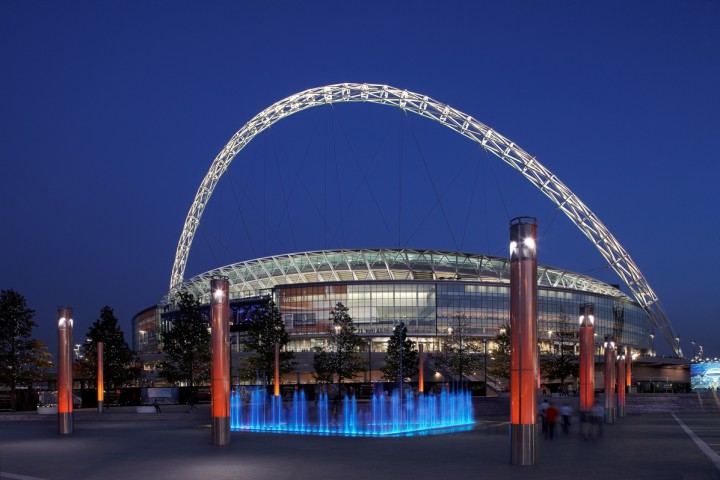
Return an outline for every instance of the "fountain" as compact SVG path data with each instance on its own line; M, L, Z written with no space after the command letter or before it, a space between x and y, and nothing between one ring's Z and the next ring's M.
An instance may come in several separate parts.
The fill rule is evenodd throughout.
M253 388L245 399L237 392L232 393L230 428L235 431L351 436L399 436L438 433L471 429L474 424L470 392L442 392L438 394L414 394L408 390L402 399L398 391L389 396L382 394L373 395L370 402L359 404L355 396L345 396L340 406L329 401L327 393L319 393L314 402L307 400L304 390L295 391L291 401L283 402L281 396L268 396L263 388Z

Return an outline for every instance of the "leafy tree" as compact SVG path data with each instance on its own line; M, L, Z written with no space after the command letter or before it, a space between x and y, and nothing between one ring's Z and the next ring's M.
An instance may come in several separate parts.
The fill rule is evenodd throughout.
M112 389L129 384L139 376L139 371L133 366L133 354L125 338L112 308L105 306L100 310L100 316L89 328L86 336L87 340L85 347L85 356L82 363L82 372L95 383L97 376L97 367L98 361L97 342L103 342L103 367L104 387Z
M274 379L275 359L275 343L280 345L280 375L292 372L295 368L294 353L289 351L283 351L289 340L289 336L277 307L274 302L271 300L254 311L251 323L248 328L244 344L245 351L254 352L251 356L247 358L245 364L240 371L241 376L246 379L254 379L259 372L267 379Z
M494 347L491 352L492 356L492 362L488 367L488 371L489 375L506 380L510 380L511 366L511 328L509 324L505 324L501 328L494 340Z
M313 365L315 372L314 377L317 383L322 384L328 384L332 383L334 378L333 359L331 354L325 351L320 347L314 347L315 353L313 360Z
M407 326L402 322L394 327L392 335L387 343L387 351L385 359L385 365L381 368L384 380L403 382L405 378L410 378L417 374L419 369L418 361L419 353L415 343L407 337ZM400 377L402 371L402 380Z
M448 335L442 344L442 350L440 354L437 358L441 366L449 371L463 383L465 376L474 372L484 366L483 347L481 342L474 340L468 335L469 323L466 317L463 313L459 313L453 316L453 324L448 329Z
M550 379L559 379L561 383L561 390L565 392L565 384L567 379L573 376L577 377L579 374L579 366L578 359L574 352L574 345L579 341L577 329L574 324L570 319L568 315L561 313L556 324L556 330L550 335L551 343L551 347L550 351L542 356L541 368L544 375Z
M199 302L188 291L181 291L178 298L178 311L172 325L172 329L164 335L164 341L163 350L166 356L166 360L160 363L159 376L174 384L184 382L189 386L191 394L191 404L194 400L194 386L209 379L210 375L210 333L206 322L202 315Z
M28 368L28 361L38 344L31 336L33 328L37 326L33 319L35 311L27 307L25 297L11 289L0 291L0 381L9 384L11 392L11 409L15 410L16 388L24 383Z
M336 376L339 391L343 379L351 379L359 372L364 370L365 364L359 350L364 341L357 335L356 329L346 307L339 301L330 313L330 319L332 323L328 331L330 352L317 352L314 357L314 364L320 366L321 371L316 371L317 375L327 376L328 374Z
M47 370L54 365L51 360L52 356L43 341L38 340L30 340L26 356L22 360L21 376L24 380L24 382L28 387L34 383L44 381L48 379Z

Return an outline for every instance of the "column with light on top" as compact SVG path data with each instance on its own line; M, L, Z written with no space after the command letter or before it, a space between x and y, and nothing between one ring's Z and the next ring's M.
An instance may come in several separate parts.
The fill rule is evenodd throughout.
M604 391L605 423L614 423L616 411L615 404L615 394L614 390L615 384L615 360L616 356L615 349L615 345L610 336L606 336L604 344Z
M511 412L510 416L511 450L511 463L517 465L535 465L537 461L537 374L538 370L537 335L537 275L536 220L531 217L517 217L510 222L510 316L511 338L511 375L510 382Z
M621 418L625 416L625 389L626 377L625 373L626 363L626 358L623 347L619 347L618 349L616 369L616 384L617 406L617 416Z
M60 434L69 434L73 433L73 402L72 385L73 381L72 374L72 330L73 324L72 313L72 309L65 307L58 307L58 330L57 371L57 393L58 415L58 430Z
M580 350L579 373L579 408L581 412L590 413L594 405L594 383L595 361L594 324L594 304L588 303L580 306L579 346Z
M213 445L226 445L230 443L230 367L229 330L229 286L227 278L212 278L211 283L211 317L212 373L211 386L212 418L212 433Z
M99 413L103 413L104 405L104 361L103 342L97 342L97 405Z

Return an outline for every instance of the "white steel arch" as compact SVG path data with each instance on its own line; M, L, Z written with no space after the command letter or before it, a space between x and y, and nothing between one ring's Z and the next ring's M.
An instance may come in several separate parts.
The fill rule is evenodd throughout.
M327 104L349 102L364 102L393 106L435 121L471 139L518 171L564 212L568 217L593 244L629 289L637 301L649 315L655 327L678 356L683 355L672 327L655 294L637 266L617 240L591 210L551 172L525 151L508 139L472 117L447 105L423 95L385 85L344 83L308 89L279 101L259 113L243 126L230 140L213 161L196 194L185 221L176 252L170 280L170 293L182 283L191 245L205 207L221 177L237 154L257 135L275 123L288 116L309 108Z

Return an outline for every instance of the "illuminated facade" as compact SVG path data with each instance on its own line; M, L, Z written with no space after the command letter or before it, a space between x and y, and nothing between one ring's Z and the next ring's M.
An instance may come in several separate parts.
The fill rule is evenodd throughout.
M232 324L247 322L254 304L270 297L276 301L291 339L288 349L298 352L308 352L325 344L330 323L330 312L338 302L347 306L360 335L373 343L373 351L382 351L393 327L402 321L407 326L408 334L429 352L438 351L449 329L462 324L464 336L479 338L494 338L510 320L510 259L483 255L429 250L392 249L364 249L360 250L329 250L281 255L246 261L213 270L186 280L180 287L194 294L205 306L210 304L210 279L219 276L228 278ZM548 346L553 340L552 334L565 322L576 330L580 304L595 304L595 333L599 339L611 334L619 344L631 346L635 351L646 352L650 349L651 322L644 309L616 287L576 273L538 265L538 337ZM153 353L159 351L161 334L168 329L174 307L171 298L165 297L159 306L139 313L133 320L134 349L139 352Z

